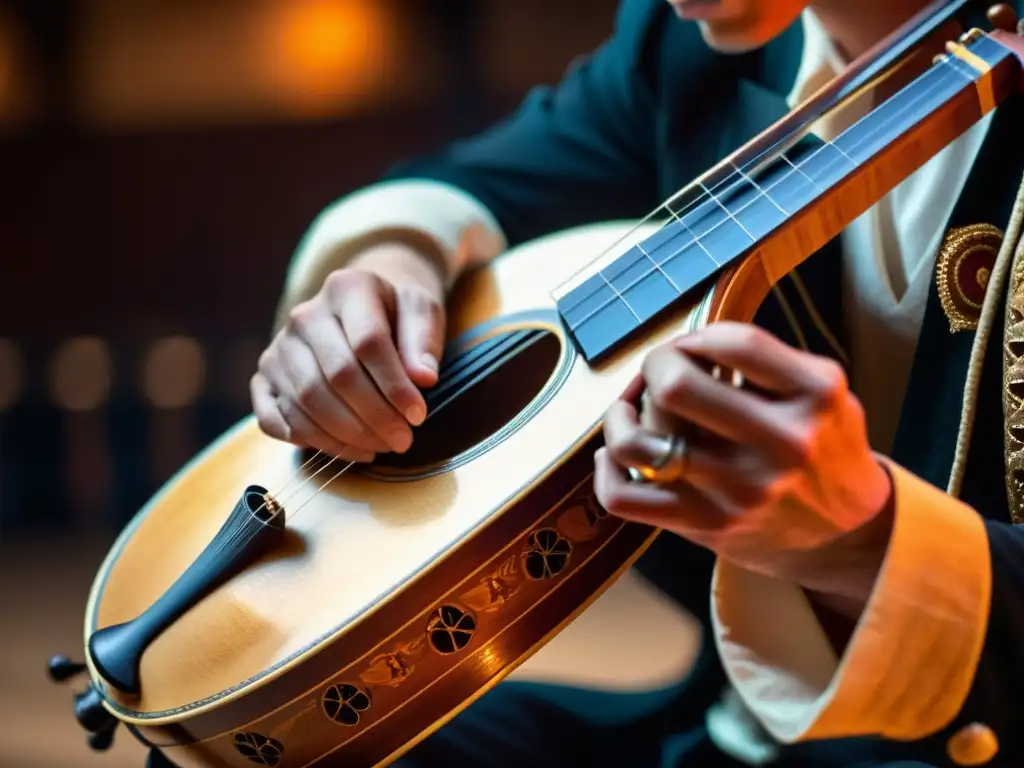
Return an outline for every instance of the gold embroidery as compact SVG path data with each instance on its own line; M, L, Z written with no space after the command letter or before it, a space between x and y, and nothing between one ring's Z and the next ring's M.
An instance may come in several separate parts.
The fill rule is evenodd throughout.
M1012 521L1018 524L1024 522L1024 262L1021 258L1024 248L1018 247L1011 273L1008 299L1006 305L1003 358L1003 402L1005 433L1005 461L1007 496Z
M950 230L947 234L937 260L937 285L942 307L950 323L951 332L977 328L989 279L1002 242L1003 232L990 224L978 224Z

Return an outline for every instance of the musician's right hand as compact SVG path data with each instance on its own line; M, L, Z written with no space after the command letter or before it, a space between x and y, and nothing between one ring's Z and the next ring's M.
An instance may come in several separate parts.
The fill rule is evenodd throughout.
M287 321L260 358L250 385L254 411L261 429L272 437L319 450L345 460L367 462L377 453L408 450L412 440L411 426L423 423L427 406L419 389L435 384L445 335L444 284L440 271L426 258L408 246L392 243L372 247L329 276L316 296L292 309Z

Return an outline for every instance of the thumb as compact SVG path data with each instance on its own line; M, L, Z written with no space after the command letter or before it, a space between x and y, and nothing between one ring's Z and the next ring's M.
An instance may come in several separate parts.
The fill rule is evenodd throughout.
M443 349L445 336L445 310L442 302L428 291L417 289L398 292L397 298L396 329L398 350L404 366L414 384L421 388L428 388L437 383L439 364Z

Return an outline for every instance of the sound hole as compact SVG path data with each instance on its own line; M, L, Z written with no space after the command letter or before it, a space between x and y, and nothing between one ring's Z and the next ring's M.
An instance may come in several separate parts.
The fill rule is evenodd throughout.
M542 528L531 533L527 540L527 548L523 555L524 569L528 577L534 580L541 580L555 577L563 571L568 564L571 555L572 547L571 543L554 528Z
M370 694L365 690L351 684L331 685L323 695L322 704L325 715L334 722L342 725L353 726L358 725L362 712L369 710L371 703Z
M428 623L427 632L430 643L434 650L445 655L461 650L468 645L476 629L476 621L474 617L460 608L450 604L444 604L436 611Z
M254 732L236 733L233 740L236 751L250 761L259 765L274 766L278 765L283 756L284 750L283 744L276 739Z
M438 384L424 393L428 408L428 418L414 433L413 446L404 454L386 454L378 457L374 469L409 470L443 463L480 445L518 418L548 382L559 363L562 352L560 339L549 331L536 328L526 328L491 337L446 359L442 367Z

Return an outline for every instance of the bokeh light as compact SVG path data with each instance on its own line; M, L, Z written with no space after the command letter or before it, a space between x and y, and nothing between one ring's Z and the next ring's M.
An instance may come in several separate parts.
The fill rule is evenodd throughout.
M198 341L184 336L172 336L158 341L151 346L143 362L142 387L147 400L155 407L163 409L173 409L185 407L194 403L203 391L205 384L207 367L205 354Z
M90 335L67 340L56 351L51 361L49 375L49 385L52 398L64 409L72 411L94 411L106 404L110 394L113 372L112 358L108 345L101 339Z

